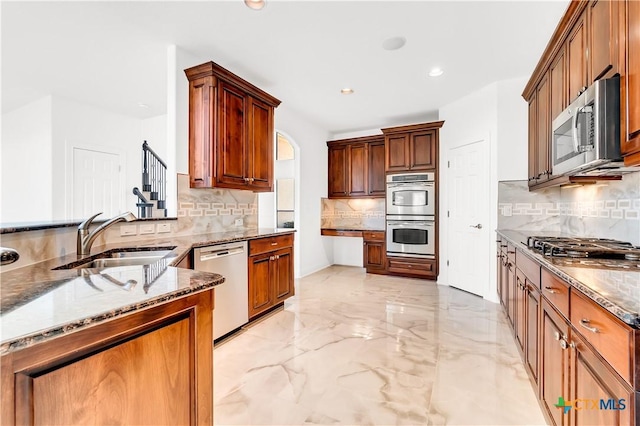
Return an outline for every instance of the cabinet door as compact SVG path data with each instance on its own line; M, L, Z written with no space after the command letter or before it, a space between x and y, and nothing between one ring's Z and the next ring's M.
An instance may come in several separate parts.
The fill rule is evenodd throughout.
M436 131L427 131L425 132L419 132L411 133L409 140L409 145L410 159L409 168L411 171L428 170L436 169L436 150L437 148Z
M347 156L348 162L348 192L348 196L366 196L368 192L367 184L368 182L368 165L367 156L368 152L366 143L359 143L357 144L349 144Z
M537 132L537 99L534 92L533 98L529 101L528 116L528 185L531 186L537 184L538 167L537 163L538 159L538 152L537 145L538 147Z
M635 394L632 389L621 380L618 376L611 372L591 348L578 336L573 334L572 368L571 387L571 401L577 400L578 409L572 409L573 425L601 425L620 426L633 424L632 414ZM602 408L600 400L605 402L607 409ZM594 402L597 406L593 406Z
M294 274L293 251L292 247L274 252L274 260L273 260L275 268L274 275L274 283L275 299L274 303L278 303L294 295Z
M368 195L374 197L384 197L386 188L385 173L385 146L384 139L381 139L380 142L373 142L369 144L368 151Z
M504 307L507 312L508 310L508 297L509 292L508 285L509 285L508 278L508 260L506 250L507 246L505 242L504 245L501 245L500 267L499 284L501 288L500 293L501 299L501 303Z
M525 300L526 322L526 340L525 359L526 365L533 382L536 384L535 388L537 391L538 377L539 372L538 367L539 346L538 344L539 338L540 303L540 294L528 280L526 280L526 296Z
M587 29L585 23L586 9L579 18L567 40L567 63L569 103L576 99L583 89L588 86L587 65Z
M249 115L248 113L249 132L247 144L247 152L248 172L247 176L250 180L249 185L251 190L258 191L273 191L273 151L274 147L273 116L273 108L270 106L254 98L249 98Z
M387 172L406 171L409 169L410 160L409 149L409 134L400 134L398 135L385 136L385 168Z
M364 265L367 271L372 270L384 270L386 266L386 246L384 242L378 242L364 241Z
M564 50L561 50L556 57L550 67L549 74L549 82L550 86L549 90L550 102L549 100L550 110L550 116L551 122L567 107L567 96L565 72L565 55Z
M567 341L569 334L569 324L543 298L542 303L541 334L541 358L540 388L542 405L555 426L569 425L569 414L564 414L562 409L555 406L561 397L569 401L568 385L569 363L569 354Z
M247 157L248 153L246 147L248 124L245 116L248 110L248 99L247 95L232 85L220 82L219 87L218 135L217 152L217 182L222 186L243 188L247 186Z
M516 299L517 295L517 288L515 274L515 269L513 265L510 261L507 261L506 270L507 294L508 294L507 309L507 317L511 326L515 329L516 321L515 323L517 312L517 303Z
M329 146L328 171L328 197L343 197L347 196L347 145Z
M214 125L216 113L216 89L214 77L203 77L190 82L189 89L189 167L190 187L194 188L209 187L213 185L214 147L215 140Z
M621 3L617 1L597 0L592 0L589 6L589 59L591 80L594 81L603 78L611 77L618 72L618 38L619 34L618 17L618 5Z
M274 303L273 279L272 252L268 252L260 255L249 257L249 317L251 318L271 307Z
M524 276L520 270L516 268L516 274L515 278L516 282L515 289L515 302L516 306L515 311L515 317L514 321L515 325L515 338L519 351L523 354L525 353L526 337L526 331L527 327L526 318L526 308L525 304L526 298L526 293L525 280Z
M550 159L551 133L550 88L548 74L541 80L537 90L537 130L536 132L537 146L536 152L537 156L537 162L538 183L547 180L550 176L551 172Z
M640 1L626 1L624 4L626 13L620 15L624 17L624 44L621 39L622 53L625 60L620 62L626 66L621 75L621 150L625 156L625 164L629 166L634 165L640 165L640 46Z

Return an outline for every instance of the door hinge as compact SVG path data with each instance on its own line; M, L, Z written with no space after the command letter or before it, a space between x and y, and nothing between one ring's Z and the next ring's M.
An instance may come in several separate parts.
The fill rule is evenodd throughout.
M449 266L449 260L447 260L446 265Z
M447 211L447 217L450 217L450 213L451 212Z
M450 161L447 161L447 168L450 168Z

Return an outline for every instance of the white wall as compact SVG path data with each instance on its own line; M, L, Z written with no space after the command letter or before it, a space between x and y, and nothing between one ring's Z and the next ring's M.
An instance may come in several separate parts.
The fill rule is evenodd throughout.
M0 223L53 220L52 201L52 146L51 142L52 112L52 100L50 95L2 115L2 142L0 146L1 181L0 208Z
M141 131L141 120L97 108L68 99L59 97L53 97L53 160L56 165L65 164L65 167L54 167L54 200L61 200L66 199L65 219L73 219L73 204L71 195L72 181L72 156L74 147L116 153L120 155L123 168L121 204L117 210L122 211L136 211L137 197L132 194L132 188L141 185L141 152L142 148ZM59 213L63 207L59 205L54 209ZM67 193L63 196L61 192L66 189Z
M447 285L448 279L447 260L448 246L447 237L448 229L446 215L449 204L448 196L447 165L449 149L488 137L490 153L490 189L488 195L491 207L490 222L485 227L490 233L486 248L477 254L493 266L495 261L495 244L494 231L497 227L497 210L498 180L523 179L527 174L527 135L528 115L527 104L520 95L527 81L526 76L513 79L495 82L440 109L440 120L446 121L440 132L440 219L440 236L439 283ZM482 296L497 303L496 284L496 267L490 267L488 289Z
M327 179L328 159L326 143L329 133L324 129L289 108L283 103L275 110L275 127L288 135L299 146L300 170L300 179L297 183L300 187L300 219L297 225L296 242L299 251L296 257L300 262L295 276L302 277L333 264L332 244L320 235L321 221L321 198L327 196Z

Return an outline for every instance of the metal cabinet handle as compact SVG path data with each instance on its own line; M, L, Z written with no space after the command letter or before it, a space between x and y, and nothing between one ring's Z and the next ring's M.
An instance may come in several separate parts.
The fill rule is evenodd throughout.
M478 223L477 225L470 225L469 227L475 228L478 229L482 229L482 224Z
M595 327L589 326L590 322L590 320L584 318L580 320L580 325L584 328L594 333L598 333L599 331L599 329Z
M546 286L544 287L546 291L553 294L557 294L558 292L557 290L552 287Z
M271 246L275 246L278 245L278 242L273 242L272 241Z
M568 344L566 340L562 339L561 341L560 339L560 345L562 349L566 349L568 348Z
M559 340L557 341L561 340L561 334L558 332L554 332L554 336L555 340Z

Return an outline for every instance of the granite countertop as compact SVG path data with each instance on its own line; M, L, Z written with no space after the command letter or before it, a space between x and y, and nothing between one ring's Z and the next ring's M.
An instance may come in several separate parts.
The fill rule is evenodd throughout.
M218 274L202 272L174 267L194 248L237 241L243 241L296 232L292 229L258 229L252 230L180 236L169 236L152 240L96 246L91 250L91 255L114 249L174 247L165 257L150 265L121 266L98 269L77 269L55 270L53 268L79 261L75 253L0 273L0 354L15 351L49 339L123 315L197 292L205 291L224 282L224 277Z
M385 229L383 229L372 227L357 227L349 226L347 227L321 227L321 230L342 231L385 231Z
M553 258L544 256L527 248L527 237L531 235L542 236L572 236L568 235L551 234L534 231L526 234L522 231L504 230L495 231L521 249L549 270L564 279L574 288L590 298L624 322L636 328L640 328L640 268L633 270L616 270L596 268L584 266L566 266L555 263Z

